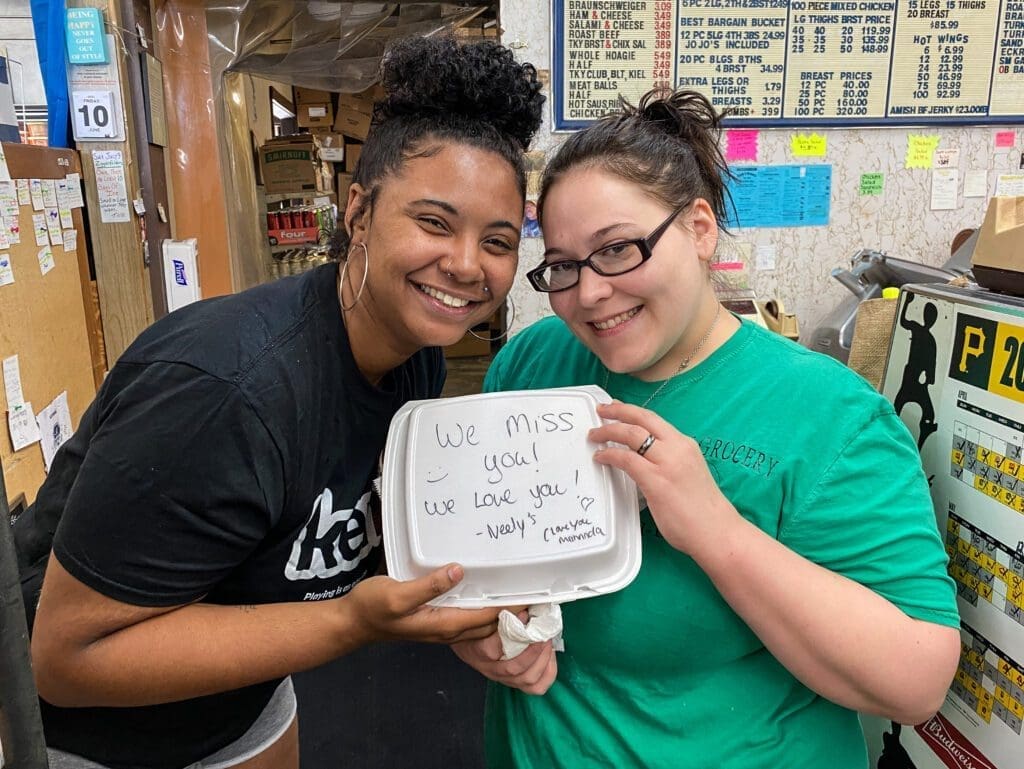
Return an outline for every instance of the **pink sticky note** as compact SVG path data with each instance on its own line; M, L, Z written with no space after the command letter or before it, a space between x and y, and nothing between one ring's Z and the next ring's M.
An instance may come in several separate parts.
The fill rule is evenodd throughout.
M997 131L995 135L995 146L998 148L1013 148L1016 144L1016 130L1007 130L1005 131Z
M727 162L742 161L757 161L758 149L759 131L755 129L733 129L726 131L726 149L725 158Z
M740 271L746 269L746 264L741 261L722 261L711 264L711 270L716 271Z

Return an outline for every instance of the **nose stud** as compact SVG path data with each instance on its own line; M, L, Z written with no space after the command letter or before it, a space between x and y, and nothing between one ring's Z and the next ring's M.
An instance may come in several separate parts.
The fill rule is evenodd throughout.
M445 275L446 275L450 278L454 278L454 276L450 269L453 259L450 258L445 266L443 270Z

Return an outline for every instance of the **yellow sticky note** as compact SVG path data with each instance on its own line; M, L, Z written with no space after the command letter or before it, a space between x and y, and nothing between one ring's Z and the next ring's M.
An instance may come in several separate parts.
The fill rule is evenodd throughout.
M791 137L791 152L794 157L824 157L826 154L827 144L827 140L826 136L814 133L809 135L801 134L796 134Z
M932 168L934 153L940 140L939 135L925 135L909 134L908 138L905 168L917 168L928 169Z

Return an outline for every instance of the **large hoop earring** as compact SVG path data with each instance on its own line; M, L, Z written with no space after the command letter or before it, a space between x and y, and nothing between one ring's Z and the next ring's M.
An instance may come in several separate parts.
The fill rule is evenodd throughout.
M466 330L470 335L481 341L490 342L494 342L502 339L508 335L510 327L516 316L516 307L513 301L509 297L508 303L511 308L511 317L507 319L505 331L500 335L493 337L484 337L477 334L471 329Z
M345 305L342 298L342 293L345 279L351 260L351 255L352 247L349 251L339 277L339 302L343 312L348 312L354 309L358 304L366 285L369 264L368 259L368 248L363 241L353 245L358 245L362 247L364 251L364 274L359 288L353 301L349 307Z

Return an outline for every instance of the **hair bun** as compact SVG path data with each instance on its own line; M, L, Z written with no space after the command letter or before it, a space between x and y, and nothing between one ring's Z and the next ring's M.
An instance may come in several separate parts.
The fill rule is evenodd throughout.
M698 141L704 137L706 130L716 134L720 131L722 118L728 113L718 113L708 99L700 93L693 90L653 90L644 95L636 109L636 114L644 120L656 125L672 135L679 136L689 141Z
M543 98L535 67L517 62L509 49L491 41L461 45L452 37L411 37L399 40L390 45L382 61L381 74L386 97L375 106L375 121L380 122L400 116L428 117L437 116L460 116L489 124L501 133L513 138L525 149L540 126Z

